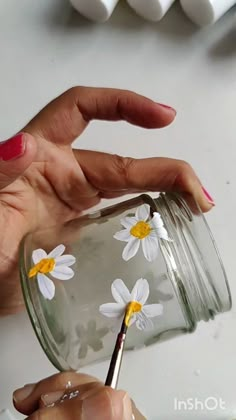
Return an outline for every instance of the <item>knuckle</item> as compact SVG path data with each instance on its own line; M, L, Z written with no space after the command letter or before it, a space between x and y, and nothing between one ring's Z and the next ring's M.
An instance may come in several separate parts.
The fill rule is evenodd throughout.
M188 162L183 160L179 160L179 168L180 172L182 172L183 173L192 171L192 167L191 166Z
M127 181L129 180L131 168L134 162L134 159L130 157L123 157L119 155L113 155L113 164L116 172L122 179Z
M73 86L67 90L64 94L64 95L68 96L69 99L75 101L76 101L76 100L81 94L84 88L85 87L79 86Z
M73 95L78 93L79 91L80 93L81 87L82 86L73 86L67 90L68 95Z

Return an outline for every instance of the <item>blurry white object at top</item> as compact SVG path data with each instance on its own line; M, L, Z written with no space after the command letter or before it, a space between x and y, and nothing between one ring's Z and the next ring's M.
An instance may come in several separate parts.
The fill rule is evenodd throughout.
M176 0L127 0L127 1L131 8L133 8L136 13L142 17L148 20L153 21L159 21L162 19L174 2Z
M219 19L233 6L236 4L236 0L180 0L181 5L184 11L189 18L195 23L200 26L203 26L215 23Z
M82 15L88 19L97 22L104 22L109 19L115 8L119 0L70 0L71 3L74 8Z

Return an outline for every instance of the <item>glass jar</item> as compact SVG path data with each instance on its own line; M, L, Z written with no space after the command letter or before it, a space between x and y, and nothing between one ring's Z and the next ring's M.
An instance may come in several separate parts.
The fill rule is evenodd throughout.
M20 259L20 269L23 292L26 304L33 327L42 346L48 357L58 370L76 370L85 365L111 357L126 304L132 300L138 302L138 311L133 314L126 341L126 350L133 350L160 342L180 334L193 332L199 321L208 321L218 314L231 309L231 296L224 269L211 234L204 217L195 202L191 199L187 202L176 194L160 194L155 200L146 194L71 221L63 225L28 234L21 244Z

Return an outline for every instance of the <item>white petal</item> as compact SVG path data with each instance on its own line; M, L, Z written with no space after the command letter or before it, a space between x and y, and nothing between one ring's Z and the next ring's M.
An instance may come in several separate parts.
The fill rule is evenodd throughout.
M128 229L124 229L116 233L113 237L118 240L121 241L129 242L128 241L130 240L131 236L130 231Z
M163 227L164 228L157 229L156 232L158 236L160 239L169 240L168 234L167 230Z
M163 239L170 242L174 242L168 237L168 234L165 228L164 227L162 228L156 228L154 231L153 229L149 235L149 237L155 238L158 239Z
M150 223L151 225L154 229L158 228L162 228L164 225L161 215L159 213L155 212L152 219Z
M131 293L132 301L136 301L142 304L143 305L145 304L148 298L149 294L149 285L147 280L145 279L140 278L136 283Z
M159 247L158 239L156 237L148 236L141 241L142 245L143 252L146 259L150 262L154 261L157 258Z
M126 217L120 220L121 224L124 228L125 228L130 230L137 222L137 221L136 217Z
M35 264L39 263L39 261L45 258L47 258L47 252L42 249L37 249L33 251L32 256L33 263Z
M65 246L62 244L58 246L54 249L48 254L48 258L56 258L62 255L65 250Z
M122 303L120 304L127 305L131 300L131 295L127 287L121 279L117 279L112 283L111 290L113 297L117 303Z
M70 266L74 264L75 264L76 260L76 259L73 255L69 255L70 254L66 255L63 255L55 258L56 264L56 266L64 265L69 267Z
M156 238L158 241L159 238L157 233L157 229L154 230L153 227L149 235L147 236L154 238Z
M126 306L120 303L108 303L100 306L99 309L100 313L105 316L111 318L120 318L124 313Z
M62 280L67 280L71 279L74 275L74 271L69 267L63 265L59 266L56 265L53 271L49 273L51 274L51 276L57 279Z
M52 300L55 295L55 286L52 280L49 279L46 275L39 273L38 272L37 277L38 284L40 291L45 298L49 300Z
M131 327L137 320L137 316L135 313L131 318L129 323L129 327Z
M140 241L139 239L134 237L133 239L132 237L125 247L122 254L123 259L126 261L130 260L131 258L135 256L138 251L140 243Z
M147 318L144 314L140 313L138 313L137 316L136 325L139 330L143 330L147 329L149 330L153 328L153 324L151 320Z
M141 205L141 206L137 208L136 213L135 215L137 219L142 221L146 221L150 215L150 206L148 204L145 204Z
M162 315L163 311L163 305L159 304L152 304L148 305L144 305L142 309L142 311L147 318L153 318Z

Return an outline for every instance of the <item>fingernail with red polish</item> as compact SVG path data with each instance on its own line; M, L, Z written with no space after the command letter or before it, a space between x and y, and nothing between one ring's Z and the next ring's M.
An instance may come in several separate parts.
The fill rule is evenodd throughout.
M24 134L20 133L8 140L1 143L0 144L0 160L6 161L10 161L16 159L20 157L24 154L25 150L25 145Z
M208 192L203 186L202 189L207 199L210 204L215 205L215 204L214 200Z
M165 104L159 103L158 104L165 109L170 110L174 112L175 112L176 115L177 111L172 107Z

